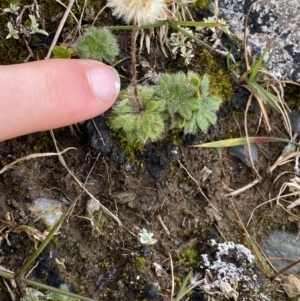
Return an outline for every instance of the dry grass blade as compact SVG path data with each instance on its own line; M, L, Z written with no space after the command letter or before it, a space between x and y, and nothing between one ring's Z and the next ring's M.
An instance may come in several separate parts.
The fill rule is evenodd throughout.
M273 198L270 198L269 200L262 203L254 208L247 223L247 227L248 227L253 216L255 211L259 208L267 204L271 204L272 202L276 201L276 204L279 206L286 212L297 220L299 220L299 216L292 214L291 211L287 210L280 202L280 200L286 201L286 198L293 196L297 196L300 195L300 178L296 177L295 177L289 182L287 182L283 183L277 196ZM294 173L290 172L284 172L279 175L276 178L273 182L271 187L270 190L271 190L274 184L278 181L281 176L288 174L293 174L294 176ZM286 194L283 195L284 191L288 188L293 192Z
M53 40L49 49L46 57L45 58L45 59L49 59L51 55L53 49L57 42L62 30L68 16L75 1L76 0L70 0L70 1L65 12L63 17L60 22L59 26L56 32ZM55 0L57 1L59 0Z
M300 151L296 151L298 152L293 152L283 157L278 160L270 167L269 171L271 172L275 171L274 170L277 166L286 164L286 163L290 162L289 159L299 156L300 156Z
M265 107L264 102L261 97L257 94L253 94L255 93L253 91L250 96L251 100L253 97L254 96L258 103L262 112L264 118L268 131L271 131L271 128L269 120Z
M254 186L261 181L261 178L257 179L256 179L250 183L230 193L225 195L226 197L239 195L240 194L244 192L250 188Z
M66 169L72 177L83 190L94 200L99 203L100 206L104 213L105 213L111 217L117 222L119 226L123 226L123 225L119 218L116 216L109 210L103 205L102 205L100 201L93 196L85 187L85 186L75 175L68 167L64 159L61 155L59 155L59 159L64 168L66 168ZM57 150L59 150L56 139L55 138L54 132L51 130L50 132L54 143Z
M300 146L299 143L286 139L279 138L273 137L261 137L258 136L254 137L250 137L246 138L246 137L237 138L225 139L223 140L210 142L197 145L192 145L188 147L205 148L223 148L240 145L244 145L248 143L247 140L251 143L259 144L262 143L279 142L288 144L292 144L298 147Z
M105 9L107 6L106 4L97 14L93 21L94 22L90 25L93 26L94 26L95 23L100 15Z
M0 174L2 174L11 168L16 164L20 162L36 158L51 156L60 156L64 153L70 150L73 150L77 148L71 147L66 149L61 152L57 153L44 153L32 154L21 158L16 160L11 163L6 165L0 170Z
M262 254L258 248L255 243L252 239L243 222L237 210L233 201L233 198L230 198L230 203L231 201L232 206L242 228L248 241L249 242L257 260L258 260L266 276L270 277L272 273L270 269L268 264L266 262L265 256Z
M170 264L171 270L172 283L171 286L171 293L170 300L173 301L173 298L175 289L175 285L174 270L173 262L171 254L169 253Z

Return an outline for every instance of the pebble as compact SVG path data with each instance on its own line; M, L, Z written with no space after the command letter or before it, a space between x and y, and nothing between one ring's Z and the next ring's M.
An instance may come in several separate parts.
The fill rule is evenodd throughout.
M297 133L298 137L300 137L300 113L296 111L292 111L288 113L289 119L290 119L291 127L293 133Z
M286 232L282 230L276 230L269 235L262 243L262 248L264 252L269 259L277 270L279 271L289 265L294 261L298 260L300 257L300 240L298 237L298 233L292 233ZM288 272L299 273L300 271L300 267L298 264Z
M62 202L55 200L43 198L39 198L34 201L32 206L29 208L35 218L40 217L48 227L52 228L56 223L59 219L63 213L62 210Z
M249 167L251 167L251 162L249 150L247 143L246 145L241 145L230 147L228 149L228 153L230 156L234 156L238 158L245 164ZM257 148L255 144L250 144L250 148L252 157L253 163L256 163L258 160L258 152Z
M143 294L143 297L149 300L155 299L158 298L159 294L158 290L155 285L151 284L147 284L145 287Z

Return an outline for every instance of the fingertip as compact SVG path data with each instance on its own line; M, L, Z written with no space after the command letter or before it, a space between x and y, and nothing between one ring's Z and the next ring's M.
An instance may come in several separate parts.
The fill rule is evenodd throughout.
M94 64L94 65L86 67L86 72L87 76L91 89L95 95L95 96L100 98L104 102L110 103L115 101L119 93L120 89L120 78L116 70L112 67L102 64Z
M0 119L0 125L3 130L0 134L0 140L3 140L22 135L43 130L47 130L69 125L95 117L109 109L113 104L117 97L120 89L120 79L118 73L111 67L97 61L89 60L74 60L55 59L8 66L4 66L0 68L0 89L2 92Z

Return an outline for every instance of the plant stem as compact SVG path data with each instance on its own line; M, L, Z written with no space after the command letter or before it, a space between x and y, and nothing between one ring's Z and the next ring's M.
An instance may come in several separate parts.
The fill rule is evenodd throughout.
M134 91L134 98L133 98L136 104L140 110L142 109L142 105L139 99L138 95L137 86L136 67L136 53L135 55L136 47L135 48L136 40L136 24L135 21L132 28L131 47L131 55L132 73L132 83Z

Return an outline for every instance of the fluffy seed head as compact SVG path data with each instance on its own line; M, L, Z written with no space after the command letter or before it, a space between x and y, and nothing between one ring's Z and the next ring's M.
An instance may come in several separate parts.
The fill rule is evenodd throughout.
M128 24L134 23L138 25L146 24L150 24L154 23L159 20L164 19L165 12L167 7L165 0L107 0L107 6L113 10L113 15L119 18L122 17L124 21Z

